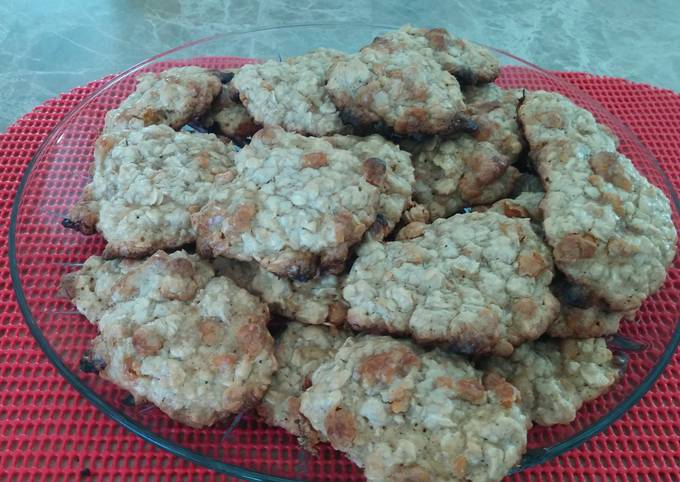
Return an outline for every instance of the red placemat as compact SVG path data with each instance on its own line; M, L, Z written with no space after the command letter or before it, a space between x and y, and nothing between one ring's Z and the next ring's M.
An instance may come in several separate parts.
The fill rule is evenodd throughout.
M7 249L4 243L0 246L0 413L0 480L225 480L222 476L173 456L133 436L100 413L64 381L43 355L26 328L14 299L7 264ZM515 476L512 480L568 481L593 480L649 481L678 480L680 463L680 359L677 355L652 390L620 421L582 446L556 459ZM630 126L660 161L676 186L680 186L680 96L668 91L617 79L595 77L577 73L561 73L560 76L582 88ZM31 156L55 124L85 96L103 84L103 79L49 101L21 119L0 136L0 212L4 221L0 238L6 241L11 206L21 175Z

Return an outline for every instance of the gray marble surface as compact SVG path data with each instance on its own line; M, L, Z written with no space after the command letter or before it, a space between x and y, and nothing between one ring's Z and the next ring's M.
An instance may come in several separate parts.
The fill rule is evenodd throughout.
M622 77L680 91L680 0L556 0L547 2L490 0L460 1L421 0L417 1L367 0L318 1L252 0L0 0L0 106L0 131L44 100L110 73L117 72L152 55L191 40L218 33L271 25L317 22L353 22L388 25L444 26L457 35L508 50L525 59L549 69L573 70ZM269 37L264 33L257 41L240 39L232 44L225 42L224 54L252 55L262 51ZM286 39L287 49L304 50L319 39L312 29ZM344 31L334 37L334 43L349 48L359 41L346 37Z

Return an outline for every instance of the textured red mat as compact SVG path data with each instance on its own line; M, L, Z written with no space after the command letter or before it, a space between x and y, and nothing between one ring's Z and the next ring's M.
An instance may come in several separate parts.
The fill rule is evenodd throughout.
M225 480L221 476L166 453L138 439L101 414L63 380L39 349L27 329L14 299L7 264L7 238L11 204L22 173L31 156L54 125L78 102L104 82L98 81L46 102L18 121L0 136L0 213L4 221L0 231L0 344L0 480ZM654 387L641 402L610 428L580 447L543 465L517 475L511 480L564 481L598 480L639 481L680 480L680 359L677 354ZM558 74L593 96L612 112L627 123L660 161L677 188L680 184L680 96L671 92L618 79L602 78L576 73ZM332 480L332 474L326 474L326 480Z

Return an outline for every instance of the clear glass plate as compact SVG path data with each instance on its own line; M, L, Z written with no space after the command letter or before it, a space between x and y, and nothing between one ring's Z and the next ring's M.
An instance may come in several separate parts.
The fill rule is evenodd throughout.
M13 206L10 229L9 250L11 273L16 295L29 328L52 363L71 384L105 414L139 436L175 454L215 470L250 480L284 481L294 479L363 480L360 470L328 446L322 446L316 456L307 455L284 430L268 427L248 413L201 431L177 424L151 406L128 406L125 392L93 375L78 370L79 358L97 332L59 293L59 280L64 273L76 269L88 256L100 253L104 244L98 236L86 237L61 227L60 222L88 180L93 144L100 131L106 111L116 106L135 87L134 77L141 71L158 71L175 65L197 64L215 68L234 67L250 59L286 58L322 46L353 52L390 26L343 24L318 24L274 27L224 34L193 42L151 58L116 76L71 111L55 128L36 153L25 172ZM618 419L648 391L671 358L679 340L677 291L680 286L680 268L676 259L664 289L646 301L635 321L622 324L621 335L613 338L610 343L629 358L624 378L610 393L586 405L572 424L531 430L529 448L517 471L550 459L586 441ZM639 170L666 193L673 206L674 223L678 226L678 200L670 182L651 153L623 123L578 88L506 52L495 50L504 67L498 82L501 86L558 91L592 112L599 121L609 126L621 139L620 150L632 160Z

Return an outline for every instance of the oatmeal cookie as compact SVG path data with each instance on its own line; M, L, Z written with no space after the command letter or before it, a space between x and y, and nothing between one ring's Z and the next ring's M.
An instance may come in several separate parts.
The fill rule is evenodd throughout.
M330 71L326 89L345 120L361 130L372 129L383 130L383 126L399 135L440 134L463 130L473 130L477 127L467 117L461 91L457 79L441 68L425 36L414 36L403 30L398 30L381 36L352 56L336 61Z
M475 139L481 142L487 142L493 145L500 153L509 157L514 164L525 147L525 141L517 119L517 109L524 92L520 89L503 89L494 84L487 84L480 86L468 86L463 89L464 98L472 118L480 128L473 134Z
M110 290L108 305L99 318L98 325L100 333L92 344L91 357L101 369L99 375L133 394L136 402L148 400L174 419L194 427L208 426L227 416L253 407L263 396L277 367L273 340L266 327L269 318L267 306L225 277L215 277L210 264L182 251L170 254L160 251L144 261L129 261L128 270ZM104 266L118 261L106 261Z
M279 126L288 131L317 136L339 133L344 131L343 123L336 107L329 97L326 87L329 69L337 61L345 57L343 53L328 49L318 49L303 55L282 61L270 60L260 64L245 65L237 72L232 81L233 87L238 90L241 101L255 121L266 126Z
M671 218L669 202L662 192L637 171L630 160L616 151L617 140L608 129L598 124L591 114L559 94L540 91L527 93L518 113L530 146L530 152L547 192L541 206L544 216L543 224L547 241L551 245L556 265L573 281L582 285L606 302L612 310L624 311L637 309L645 298L660 287L676 252L677 234Z
M157 250L175 248L194 241L195 233L189 217L208 202L210 192L221 188L233 178L233 147L224 143L212 134L176 132L168 126L158 125L132 131L123 131L101 136L96 143L93 181L85 189L81 198L71 210L64 226L76 228L87 235L97 231L108 241L103 257L140 257L151 254Z
M397 145L385 139L379 135L372 135L367 137L345 136L334 136L326 139L337 148L348 150L363 162L372 158L384 161L386 169L382 186L379 205L379 213L376 221L369 231L375 239L381 240L392 231L401 218L403 212L410 204L415 181L413 165L409 153L400 149Z
M214 99L220 94L222 87L219 76L213 71L194 66L170 68L160 73L146 73L139 76L136 90L122 102L119 107L108 112L105 119L104 134L129 129L139 129L146 126L160 124L167 125L177 130L193 119L203 115L209 108Z
M244 261L254 260L271 272L300 281L306 281L315 277L320 270L336 274L343 271L350 247L358 242L375 221L380 209L380 198L387 172L385 160L375 158L361 160L347 150L335 148L328 140L289 133L279 128L266 127L256 133L250 144L235 154L235 165L238 175L229 188L216 191L211 202L192 218L197 234L197 250L204 256L221 256Z
M355 330L412 336L419 343L442 343L464 353L495 353L502 356L511 354L514 346L542 335L557 315L559 304L549 290L553 269L549 250L531 228L528 219L504 217L496 212L460 214L423 227L420 236L409 240L384 243L369 243L362 245L345 283L343 296L349 305L348 322Z
M300 444L307 450L314 451L314 447L320 440L319 434L300 412L300 396L311 384L311 376L321 364L333 358L335 353L351 334L347 331L330 328L312 326L291 322L277 341L276 356L279 367L265 396L256 411L268 424L283 428L297 437Z
M518 391L497 374L484 375L463 358L435 351L425 352L408 342L387 337L366 336L348 339L331 360L320 366L312 376L312 385L301 397L301 412L333 447L347 454L349 458L363 468L368 481L499 481L521 457L526 447L526 434L529 421L519 406Z
M471 136L464 135L455 139L445 140L435 137L425 142L413 157L415 172L414 199L425 206L433 219L451 216L465 207L491 203L508 195L520 173L511 165L511 159L501 153L489 142L479 142Z
M611 352L607 347L604 339L598 338L585 339L541 340L523 344L517 348L510 358L493 357L483 362L483 367L504 377L521 392L521 404L534 422L544 426L569 423L576 418L576 413L583 403L596 398L609 390L619 377L620 371Z
M217 129L221 134L241 143L247 138L251 137L255 132L261 128L250 115L242 104L238 101L231 98L227 89L223 89L221 94L216 98L211 107L209 112L200 119L200 125L207 129Z
M558 274L553 281L551 289L560 302L560 313L547 332L551 337L566 338L595 338L613 334L617 332L623 318L633 319L636 311L624 312L612 311L600 300L582 286L569 282L563 275Z
M428 41L428 45L434 52L437 62L447 71L454 75L461 84L485 84L491 82L500 75L500 63L490 50L477 44L461 38L452 37L445 28L423 29L406 26L401 29L413 36L424 36Z
M110 305L113 291L119 282L127 273L129 269L137 265L136 261L121 259L116 259L107 261L98 256L89 257L79 270L69 273L62 277L60 285L64 295L76 306L77 310L91 322L96 325L104 312Z
M244 262L219 257L215 259L213 264L217 273L229 277L240 286L259 297L268 304L271 312L306 324L319 325L340 326L346 322L347 306L342 298L341 287L343 277L330 274L325 274L307 282L301 282L277 276L253 262Z

